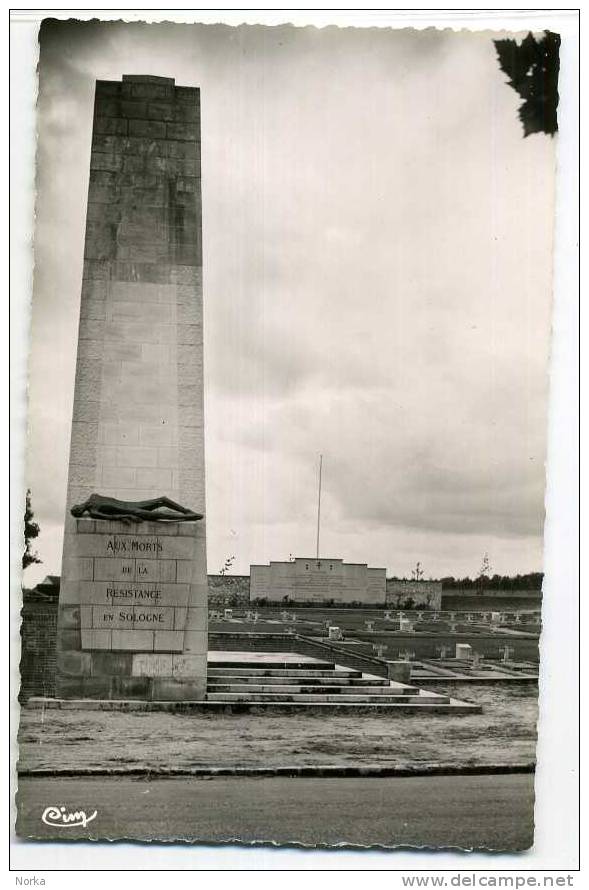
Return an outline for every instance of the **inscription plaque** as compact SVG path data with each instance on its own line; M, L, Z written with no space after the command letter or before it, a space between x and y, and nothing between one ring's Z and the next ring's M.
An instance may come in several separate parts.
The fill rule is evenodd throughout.
M118 634L109 636L93 634L95 630L123 630L136 634L137 647L155 651L157 631L173 631L165 636L170 651L183 651L183 634L187 618L190 593L189 577L194 556L194 540L188 536L170 536L99 534L81 534L78 540L78 558L83 564L88 577L77 582L80 599L80 624L83 649L108 648L113 650L134 647L135 640L127 634L123 637Z

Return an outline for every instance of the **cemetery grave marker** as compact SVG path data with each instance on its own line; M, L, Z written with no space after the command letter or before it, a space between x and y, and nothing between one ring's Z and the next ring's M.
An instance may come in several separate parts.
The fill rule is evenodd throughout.
M472 648L470 644L464 643L457 643L455 649L455 658L458 660L463 660L467 661L471 659L472 652Z

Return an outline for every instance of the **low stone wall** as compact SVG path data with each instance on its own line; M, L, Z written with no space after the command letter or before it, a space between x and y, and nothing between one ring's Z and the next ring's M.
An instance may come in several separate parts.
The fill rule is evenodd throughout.
M25 701L32 696L54 697L55 693L57 613L57 603L24 603L21 613L22 617L21 630L21 658L20 667L21 683L19 700Z
M331 661L353 670L357 670L386 678L388 673L386 662L375 657L357 651L353 651L337 642L330 642L326 640L317 640L301 635L296 635L293 640L293 651L322 660Z
M293 648L294 635L275 633L247 633L216 631L209 633L208 643L210 651L259 652L284 652L299 651Z
M407 609L416 608L423 608L440 609L442 601L442 582L426 581L411 581L386 579L386 607Z
M387 668L385 662L340 643L331 643L326 640L319 641L300 634L221 632L211 632L209 636L209 650L221 651L256 652L288 652L310 656L319 660L336 663L352 669L371 673L383 677L387 677Z

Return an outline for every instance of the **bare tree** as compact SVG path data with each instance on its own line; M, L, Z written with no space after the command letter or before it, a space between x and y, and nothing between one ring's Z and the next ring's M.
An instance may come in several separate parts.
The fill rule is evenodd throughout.
M419 560L416 565L411 574L412 580L418 581L423 580L424 572L421 566L421 562Z
M481 567L477 578L479 587L479 591L482 595L486 582L491 578L492 567L490 563L489 557L486 551L483 556Z
M224 575L230 570L231 566L235 559L234 554L226 559L224 564L219 573L220 575Z

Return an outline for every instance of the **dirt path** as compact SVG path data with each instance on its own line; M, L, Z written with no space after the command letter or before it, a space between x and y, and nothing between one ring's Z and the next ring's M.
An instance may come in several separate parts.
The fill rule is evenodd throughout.
M398 716L332 715L228 715L218 716L159 713L124 713L95 711L23 710L19 735L20 764L23 768L90 767L124 766L154 768L161 766L272 766L349 764L380 765L524 765L535 761L537 705L535 687L451 686L451 695L483 704L483 714L463 716Z

